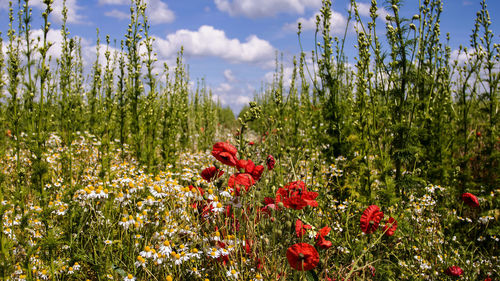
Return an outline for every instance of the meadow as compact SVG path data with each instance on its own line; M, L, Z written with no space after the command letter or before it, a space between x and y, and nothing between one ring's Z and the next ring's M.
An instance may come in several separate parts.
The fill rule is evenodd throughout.
M175 65L158 65L143 1L132 0L129 27L118 52L110 52L111 37L97 42L97 59L86 76L79 41L70 36L66 26L67 10L63 9L61 58L46 56L52 45L47 39L53 0L44 0L43 35L35 39L30 37L32 14L29 0L10 2L10 26L0 38L0 110L0 280L466 280L500 280L499 169L500 154L499 117L500 45L496 43L486 1L482 0L471 34L458 52L465 60L454 59L439 26L442 0L423 0L412 18L400 16L400 0L389 0L383 4L390 8L384 38L377 36L377 1L371 0L371 21L362 23L355 1L348 15L358 35L356 46L345 46L345 38L331 37L332 1L324 0L317 21L316 49L311 53L303 52L293 59L294 67L290 85L285 87L283 64L277 57L274 78L238 116L215 100L203 81L192 88L181 48ZM349 65L343 49L357 47L355 65ZM106 50L102 59L99 48Z

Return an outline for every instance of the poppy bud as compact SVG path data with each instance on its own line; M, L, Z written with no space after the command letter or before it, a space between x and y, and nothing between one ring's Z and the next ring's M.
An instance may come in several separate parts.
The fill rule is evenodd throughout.
M267 160L266 158L266 163L268 170L272 170L274 168L275 164L275 160L273 156L272 155L268 155Z

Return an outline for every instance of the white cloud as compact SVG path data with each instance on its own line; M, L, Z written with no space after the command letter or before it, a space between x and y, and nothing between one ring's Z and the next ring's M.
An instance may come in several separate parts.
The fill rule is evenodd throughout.
M315 9L321 7L321 0L231 0L213 0L220 11L226 12L232 16L242 15L251 18L257 18L273 16L281 13L298 14L303 14L307 8Z
M182 46L184 47L184 53L188 56L211 56L218 57L233 63L253 63L267 66L269 62L273 60L275 50L269 42L261 39L254 35L249 36L245 42L241 42L237 39L232 39L228 38L223 30L218 30L211 26L203 25L197 31L193 31L184 29L179 30L175 33L167 35L166 39L160 38L156 38L155 43L155 47L160 57L170 57L175 56Z
M129 19L130 18L130 14L119 10L113 9L113 10L106 12L105 13L106 16L116 18L121 20L125 19Z
M344 34L347 24L347 18L339 12L332 11L332 15L330 20L331 26L330 26L332 34ZM297 31L297 26L300 21L303 31L311 30L315 30L316 26L316 18L320 13L316 13L309 18L305 18L301 17L294 23L285 24L284 29L286 30Z
M359 11L360 16L368 17L370 16L370 12L371 4L369 3L365 3L357 2L356 4L358 8L358 13ZM377 11L378 19L380 19L385 22L386 22L386 17L389 13L386 9L382 7L383 8L378 8Z
M83 8L77 4L77 0L66 0L66 6L68 10L67 15L67 23L84 23L85 17L78 12ZM50 16L58 22L62 22L62 18L63 0L54 0L52 6L53 10ZM43 0L33 0L29 2L30 7L34 7L41 10L45 10L46 6L43 2ZM0 10L8 10L9 4L9 0L0 0ZM14 2L13 7L14 9L17 8L17 1L12 1Z
M450 58L451 63L455 62L456 60L459 66L463 66L466 62L475 60L476 57L474 49L471 48L466 51L463 50L461 51L457 49L451 51Z
M236 100L236 104L239 105L247 105L251 100L252 99L246 96L238 96Z
M169 9L167 4L159 0L148 0L148 7L146 13L148 17L152 24L156 24L167 23L173 22L175 19L175 15L173 11Z
M67 15L67 23L84 23L85 17L78 12L83 8L77 4L77 0L66 0L66 6L68 10ZM51 16L55 18L58 22L62 22L63 16L62 17L63 4L63 0L54 0L52 6L53 10ZM34 1L30 1L30 4L36 7L44 10L46 6L44 5L42 0L36 0Z
M224 74L223 72L225 78L227 82L236 82L237 80L232 71L228 69L224 71Z
M149 20L152 24L156 24L169 23L175 21L175 15L173 11L169 9L167 4L160 0L144 0L147 5L146 14ZM130 0L99 0L98 4L105 5L130 5ZM124 19L126 14L126 18L130 18L130 15L126 13L117 10L113 10L106 13L106 16L115 17L115 18Z

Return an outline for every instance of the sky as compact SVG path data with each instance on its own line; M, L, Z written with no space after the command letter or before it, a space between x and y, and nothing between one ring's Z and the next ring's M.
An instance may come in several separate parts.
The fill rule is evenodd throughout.
M300 48L297 36L297 23L302 22L303 30L301 39L304 51L309 54L314 46L314 31L315 17L321 6L321 0L146 0L148 7L147 13L151 26L151 33L155 40L154 46L158 59L156 66L160 72L164 61L173 69L177 52L184 46L184 62L188 64L190 78L194 85L203 79L223 106L230 106L236 114L253 98L254 94L271 82L275 68L276 54L282 55L286 79L291 75L293 56L300 55ZM81 38L86 68L90 68L95 60L96 29L99 28L101 43L108 34L112 40L117 39L117 49L130 21L129 13L130 0L67 0L68 14L68 27L71 35ZM444 0L444 9L441 20L441 31L443 35L449 32L451 37L450 47L456 52L460 44L468 45L476 13L480 8L480 0ZM347 13L350 1L346 0L333 0L332 35L342 37L347 24ZM56 43L51 49L49 54L55 57L61 54L57 44L61 39L60 33L62 0L54 0L54 11L50 17L52 30L48 39ZM487 0L488 7L492 21L492 29L495 34L495 40L498 44L500 28L500 0ZM31 0L30 4L33 8L33 37L41 34L41 13L44 6L41 0ZM354 64L357 51L354 47L356 35L351 23L347 33L346 54L350 63ZM0 31L5 43L8 26L8 0L0 0ZM418 13L419 0L404 0L401 11L402 15L409 18ZM385 24L384 20L388 10L384 1L378 0L380 34L383 34ZM370 0L357 0L361 16L365 23L369 20L369 12Z

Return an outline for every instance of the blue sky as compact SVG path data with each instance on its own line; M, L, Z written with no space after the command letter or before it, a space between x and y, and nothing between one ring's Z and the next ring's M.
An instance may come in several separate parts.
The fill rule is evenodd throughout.
M156 39L155 46L159 62L156 66L160 69L163 61L173 68L176 54L181 45L185 47L185 61L189 66L191 80L196 83L197 79L203 78L223 105L229 105L236 113L249 101L262 85L271 81L276 51L284 54L285 74L290 75L292 57L300 52L296 32L297 21L302 21L305 28L302 38L305 51L309 52L314 45L313 28L314 16L322 5L320 0L147 0L149 7L148 15L152 26L151 33ZM78 36L82 39L87 66L92 65L95 55L96 28L100 28L101 42L108 33L112 39L123 40L129 21L129 0L66 0L69 11L69 28L72 36ZM445 0L441 23L442 34L451 33L450 45L453 50L458 49L459 44L467 45L474 21L476 12L480 9L479 0ZM338 0L333 2L333 35L341 35L345 28L349 0ZM50 39L56 42L60 39L59 31L62 0L55 0L53 17L51 18L53 30ZM488 0L488 6L492 20L492 27L498 43L500 0ZM8 26L8 0L0 0L0 30L5 41L5 37ZM34 34L38 34L41 23L42 0L31 0L34 19L33 26ZM403 2L402 14L410 18L413 14L418 13L418 0L407 0ZM345 52L352 64L357 50L353 47L355 40L355 33L350 30ZM361 12L369 7L369 0L358 1ZM384 14L384 1L379 1L380 13ZM58 56L58 47L53 47L50 54ZM384 21L380 18L379 26L383 32Z

